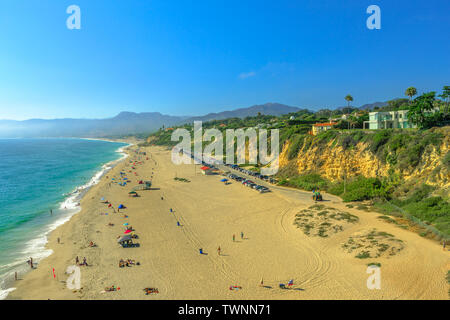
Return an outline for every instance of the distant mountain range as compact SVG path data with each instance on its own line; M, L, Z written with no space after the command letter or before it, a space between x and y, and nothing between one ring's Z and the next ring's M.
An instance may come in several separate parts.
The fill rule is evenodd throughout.
M360 109L363 110L374 110L372 109L376 107L380 108L388 105L388 103L386 102L374 102L376 103L366 104L365 104L358 108Z
M165 115L158 112L146 112L142 113L126 112L122 112L113 118L99 119L54 119L50 120L38 119L33 119L21 121L9 120L0 120L0 138L37 137L86 137L97 138L118 136L134 134L141 134L154 132L163 126L168 127L191 122L197 120L201 121L220 120L228 118L244 118L250 116L255 116L259 113L266 115L271 115L278 116L299 111L301 108L275 103L267 103L262 105L256 105L246 108L241 108L233 110L216 113L212 113L202 116L175 116ZM360 107L364 109L375 106L380 106L387 103L377 102L373 104L368 104Z
M274 115L276 116L300 110L299 108L273 103L268 103L263 105L257 105L247 108L242 108L230 111L226 111L218 113L211 113L204 116L193 117L185 116L175 116L165 115L158 112L146 112L142 113L126 112L122 112L113 118L101 119L54 119L50 120L38 119L33 119L21 121L9 120L0 120L0 137L5 138L30 137L108 137L135 134L150 133L157 130L163 126L167 127L190 122L197 120L206 121L215 119L219 120L227 118L237 117L242 118L249 116L255 116L260 112L266 115Z
M157 112L144 113L123 112L112 118L104 119L55 119L51 120L33 119L21 121L5 120L0 120L0 137L6 138L19 137L99 137L118 136L128 134L134 134L151 132L156 130L163 125L170 126L179 123L188 117L181 117L165 115Z
M246 108L241 108L230 111L226 111L218 113L210 113L204 116L191 117L185 122L200 121L221 120L229 118L243 118L251 116L255 116L259 113L266 115L280 116L280 115L297 112L301 109L299 108L276 103L268 103L261 105L256 105Z

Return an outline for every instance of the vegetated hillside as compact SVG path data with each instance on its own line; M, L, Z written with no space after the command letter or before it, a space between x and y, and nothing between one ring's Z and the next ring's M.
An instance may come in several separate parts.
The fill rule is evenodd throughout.
M280 170L278 174L281 184L309 190L318 188L340 196L346 201L375 200L376 204L387 213L394 211L411 215L435 227L445 234L450 235L450 206L449 201L450 179L450 126L425 130L350 130L346 131L332 130L313 136L307 134L285 133L280 158Z

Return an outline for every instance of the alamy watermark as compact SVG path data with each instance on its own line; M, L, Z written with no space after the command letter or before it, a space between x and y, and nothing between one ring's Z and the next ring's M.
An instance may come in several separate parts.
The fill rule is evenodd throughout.
M69 265L66 270L66 274L70 274L67 280L66 281L66 285L68 289L73 290L79 290L81 287L81 274L80 267L75 265Z
M368 14L372 14L367 18L366 23L366 25L369 30L377 29L377 30L381 29L381 10L379 6L375 5L371 5L367 8L366 13Z
M366 270L366 273L370 274L370 275L367 280L367 288L370 290L379 289L377 290L381 289L381 270L379 266L373 265L369 265Z
M261 164L261 175L273 175L278 172L279 164L279 129L270 129L270 145L268 142L268 130L264 129L259 129L258 136L255 128L249 128L245 129L225 129L226 141L226 151L225 164ZM183 128L179 128L173 131L171 138L172 141L180 141L172 150L172 162L177 165L182 164L191 164L193 160L195 164L207 163L211 165L217 164L218 165L224 164L224 139L223 134L220 130L213 128L208 128L203 134L202 121L194 121L193 132L193 140L192 142L191 132ZM204 141L210 143L203 148ZM193 141L193 153L191 149ZM270 146L270 153L267 151Z
M71 30L75 29L80 30L81 28L81 10L79 6L75 5L71 5L67 7L66 12L66 13L71 15L66 19L66 25L69 30Z

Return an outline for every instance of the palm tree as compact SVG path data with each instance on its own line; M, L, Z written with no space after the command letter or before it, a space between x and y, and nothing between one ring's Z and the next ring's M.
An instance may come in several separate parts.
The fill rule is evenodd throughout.
M353 97L349 94L345 96L345 100L347 101L348 105L348 110L347 110L350 114L350 102L354 101L353 100ZM350 120L349 118L347 119L348 123L348 129L350 129Z
M410 97L410 102L412 101L412 97L416 95L417 93L417 89L414 87L410 87L406 89L405 94L405 95Z
M349 93L345 98L345 99L348 103L348 107L350 107L350 102L354 101L353 100L353 98Z

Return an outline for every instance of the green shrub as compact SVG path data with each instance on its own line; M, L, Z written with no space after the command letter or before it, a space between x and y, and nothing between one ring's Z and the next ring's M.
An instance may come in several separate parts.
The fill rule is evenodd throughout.
M310 191L319 189L320 190L324 190L326 189L328 185L328 181L323 178L318 174L306 174L304 175L303 175L292 178L288 181L288 185L305 190Z
M446 155L444 157L442 161L442 163L449 171L450 169L450 151L448 151Z
M376 154L379 149L386 144L389 139L391 135L391 131L387 130L381 130L379 131L373 135L372 142L370 146L370 151L375 154Z
M357 201L368 200L377 197L382 197L386 196L385 188L380 180L376 178L366 178L362 176L358 176L358 177L346 183L346 191L344 194L344 182L340 182L336 183L331 187L329 188L328 192L342 197L343 200L347 202L352 201Z
M291 138L291 142L289 146L288 153L288 160L292 160L293 159L297 156L299 151L303 145L304 139L305 139L305 135L301 135L297 134Z

